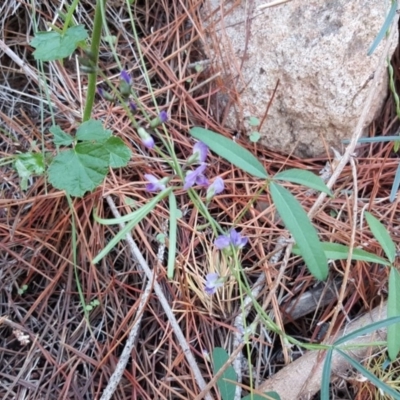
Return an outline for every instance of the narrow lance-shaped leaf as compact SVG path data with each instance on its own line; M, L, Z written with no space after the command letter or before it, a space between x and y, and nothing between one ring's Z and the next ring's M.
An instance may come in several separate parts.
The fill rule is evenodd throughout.
M190 133L193 137L206 144L214 152L234 165L246 172L258 178L267 179L268 175L260 161L251 153L246 149L229 139L212 131L199 127L190 128Z
M374 40L367 54L368 54L369 57L375 50L381 41L385 36L393 21L396 14L397 6L397 1L392 1L392 4L388 14L378 34Z
M290 169L278 173L274 176L273 180L282 180L300 184L319 191L324 192L331 196L333 196L329 188L325 185L324 181L320 177L309 171L298 169Z
M299 203L290 192L273 181L270 185L271 196L280 216L295 240L300 250L302 256L310 272L316 279L325 280L328 274L328 269L327 260L316 231L305 212Z
M371 214L369 212L365 212L365 216L369 226L373 234L381 246L385 253L391 263L393 263L395 258L396 253L396 249L395 245L386 229L382 223L376 218Z
M390 272L389 279L389 289L388 294L387 313L388 317L400 317L400 275L396 268L392 267ZM396 358L400 350L400 323L398 324L390 325L387 329L388 335L387 333L388 349L389 357L393 362Z
M127 233L131 231L139 222L147 216L162 199L169 195L173 188L167 188L156 196L146 204L142 207L136 211L126 216L121 216L120 218L108 219L103 219L98 217L94 211L94 219L99 223L106 225L123 223L129 221L124 228L119 231L110 241L105 247L93 260L93 264L97 263L109 253L120 241L126 237Z
M237 377L235 372L232 366L229 366L224 372L218 380L217 385L220 391L223 400L230 400L234 399L235 395L236 385L226 380L236 381ZM228 353L223 349L218 347L214 348L212 356L214 367L214 374L215 376L224 365L225 365L229 358Z
M328 260L346 260L350 251L349 246L344 245L336 243L321 242L322 247ZM352 260L356 260L376 263L379 264L388 266L392 265L387 260L372 253L370 253L362 249L354 248L352 254ZM295 244L292 249L293 254L301 255L300 248Z
M167 277L172 280L174 275L174 269L176 257L177 228L177 217L178 211L177 207L176 198L172 191L169 196L169 207L170 211L169 226L169 239L168 258Z
M387 385L376 376L364 367L356 360L351 357L345 352L340 349L335 350L351 365L363 375L378 388L382 390L385 393L391 396L395 399L399 399L399 392Z

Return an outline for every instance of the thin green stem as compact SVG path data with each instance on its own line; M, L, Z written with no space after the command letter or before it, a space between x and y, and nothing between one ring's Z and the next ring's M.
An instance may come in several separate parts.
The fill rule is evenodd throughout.
M91 53L92 61L97 69L98 64L99 52L101 36L102 26L102 7L105 7L106 0L97 0L94 19L94 23L92 36L91 49ZM88 84L87 95L84 113L82 122L88 121L91 117L92 110L94 102L96 90L97 76L97 71L89 74Z
M70 7L68 7L68 11L66 17L65 15L65 20L64 25L62 31L62 35L64 35L69 27L69 24L70 26L72 20L72 16L79 2L79 0L74 0Z

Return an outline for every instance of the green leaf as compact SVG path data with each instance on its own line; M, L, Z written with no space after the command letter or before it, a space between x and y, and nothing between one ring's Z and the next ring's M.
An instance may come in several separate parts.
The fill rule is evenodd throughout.
M66 191L69 195L73 196L82 197L88 191L94 190L104 179L108 171L110 155L105 147L101 144L95 144L86 142L77 144L74 149L68 150L60 153L54 158L49 168L48 173L50 182L55 188Z
M109 165L113 168L117 168L126 166L129 161L131 157L131 151L120 138L112 136L106 141L101 144L109 154Z
M393 317L378 321L370 324L364 327L358 329L350 333L343 336L334 342L334 346L336 347L341 344L343 344L348 341L352 340L362 335L366 335L375 331L383 328L387 328L394 324L400 323L400 316L398 317Z
M260 123L259 119L253 116L251 116L248 120L250 126L259 126L260 124Z
M177 231L177 205L175 196L172 191L169 196L169 207L170 211L169 224L169 239L168 260L167 275L168 279L172 280L174 275L174 269L176 258L176 253Z
M326 280L328 273L328 269L327 260L323 249L314 226L311 223L307 215L299 203L295 198L288 190L271 181L270 190L273 201L286 227L291 233L299 248L302 256L309 270L314 277L319 280Z
M395 176L392 186L390 196L390 202L394 202L396 198L397 193L400 185L400 164L398 164L398 165Z
M281 400L281 399L278 393L273 391L274 392L267 392L263 395L255 394L250 394L242 398L241 400Z
M78 129L76 134L76 138L81 141L104 141L110 138L112 134L111 130L104 129L102 122L98 120L90 119L80 125Z
M33 153L30 152L17 155L14 162L14 166L21 180L20 184L22 190L27 190L27 183L29 178L33 175L42 175L45 171L45 164L44 159L42 153Z
M237 377L235 372L232 366L229 366L224 372L218 380L217 385L220 391L221 396L223 400L230 400L234 399L235 395L236 385L230 382L226 381L228 379L232 381L237 381ZM213 351L212 357L214 366L214 375L218 373L218 372L224 365L228 361L229 357L228 353L222 348L216 347Z
M258 142L261 136L259 132L255 131L251 133L249 137L250 141L255 143Z
M321 385L321 399L329 399L330 397L330 382L331 368L331 364L333 353L333 348L330 348L327 352L323 367Z
M378 388L387 394L398 400L400 397L399 392L385 384L377 377L372 373L365 368L358 362L343 351L339 349L336 349L342 357L346 359L346 361L356 369Z
M156 205L172 191L172 188L170 187L161 192L142 207L128 215L122 216L120 218L108 219L103 219L98 217L95 211L93 214L95 221L102 224L107 225L124 223L125 221L129 221L115 236L107 245L93 260L93 264L97 263L109 253L127 234L129 232L143 219L154 209Z
M56 146L67 146L71 145L74 141L74 138L70 135L62 130L58 125L53 125L50 129L50 131L53 135L53 140Z
M390 272L389 279L389 285L387 309L387 314L388 318L393 317L400 317L400 275L398 271L393 267ZM395 324L387 327L387 333L388 349L389 357L393 362L396 358L400 350L400 324Z
M321 178L315 174L309 171L298 169L290 169L278 173L274 176L273 180L282 180L300 184L322 192L324 192L331 196L332 196L332 193Z
M371 214L369 212L365 212L365 216L369 226L374 236L377 240L381 246L389 260L392 264L394 262L396 254L396 249L395 245L386 229L382 223L376 218Z
M367 54L368 54L369 57L374 51L386 34L392 23L396 14L397 6L397 1L392 1L392 5L386 18L378 34L374 40ZM396 29L396 27L393 28Z
M79 25L68 28L64 35L55 31L45 32L37 32L34 39L29 43L36 49L33 53L36 60L47 61L52 61L62 59L71 55L76 50L78 43L87 39L88 35L86 30L83 25Z
M263 166L255 157L254 155L233 141L221 135L206 129L198 127L190 128L190 134L198 140L203 142L214 152L244 171L256 177L260 178L267 179L268 175Z
M349 252L349 247L338 243L321 242L322 247L325 253L326 258L333 260L346 260L348 256ZM371 262L388 266L392 265L386 260L372 253L370 253L362 249L354 248L352 254L352 260L357 260L362 261ZM297 255L301 255L300 249L296 245L292 247L292 252Z

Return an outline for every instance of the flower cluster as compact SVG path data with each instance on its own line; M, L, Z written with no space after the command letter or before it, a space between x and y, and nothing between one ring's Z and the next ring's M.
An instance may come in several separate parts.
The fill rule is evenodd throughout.
M242 237L240 233L238 233L235 229L231 229L228 235L221 235L217 237L214 243L215 246L220 250L222 250L231 246L231 245L236 248L239 249L243 248L247 243L248 242L248 238L246 237Z
M224 180L220 177L216 177L211 184L204 174L207 166L205 162L207 157L208 148L203 142L197 142L193 148L192 154L187 161L187 165L198 164L200 165L195 169L187 172L184 180L184 184L183 188L186 190L196 185L208 188L207 189L206 200L207 204L216 194L220 194L224 189ZM153 175L146 173L145 178L150 182L146 187L148 191L160 191L166 188L165 187L166 179L160 180ZM149 148L154 148L154 142L151 136L143 128L139 128L138 132L145 146ZM160 113L160 120L166 119L168 115Z

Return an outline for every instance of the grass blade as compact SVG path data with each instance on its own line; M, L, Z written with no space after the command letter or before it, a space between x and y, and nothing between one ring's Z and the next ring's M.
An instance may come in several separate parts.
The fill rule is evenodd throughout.
M330 397L330 390L329 392L330 387L331 365L332 358L333 352L333 348L330 348L327 352L326 356L322 373L321 392L321 399L329 399Z
M387 307L387 313L388 317L400 317L400 273L393 267L390 272L389 279L389 289ZM387 333L388 349L389 357L392 361L395 360L400 350L400 324L393 324L387 328Z
M397 1L392 1L392 5L386 18L383 25L368 51L368 56L372 55L376 48L379 44L386 34L391 25L396 13L397 7Z
M177 207L176 198L172 190L169 195L169 206L170 210L169 229L169 239L168 260L167 275L168 279L172 280L174 275L174 270L176 255L177 226Z
M387 394L393 396L393 398L399 400L400 398L399 392L386 385L373 374L365 368L362 365L340 349L336 349L342 357L343 357L356 369L376 386Z

